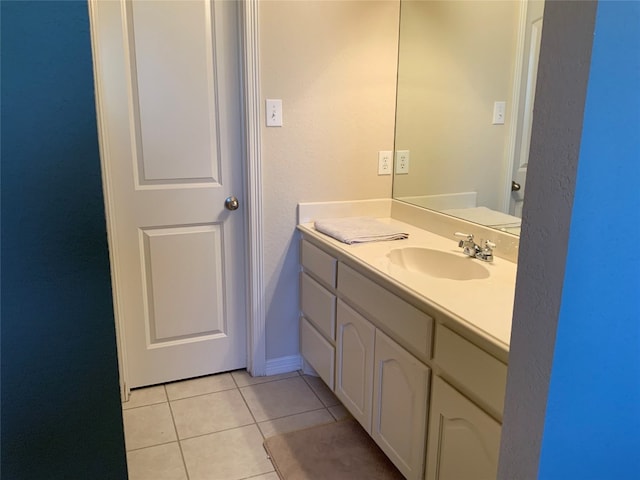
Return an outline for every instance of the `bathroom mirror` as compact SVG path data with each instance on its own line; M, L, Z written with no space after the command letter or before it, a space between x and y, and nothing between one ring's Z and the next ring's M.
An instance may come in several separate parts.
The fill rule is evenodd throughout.
M393 198L519 235L521 214L526 188L526 175L544 3L538 0L506 1L478 0L456 1L421 1L401 0L393 195Z

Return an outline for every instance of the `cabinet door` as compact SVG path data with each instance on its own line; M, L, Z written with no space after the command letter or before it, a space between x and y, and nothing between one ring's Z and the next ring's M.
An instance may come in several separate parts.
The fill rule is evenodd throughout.
M335 393L340 400L367 432L371 432L371 407L373 380L373 356L375 333L374 326L339 299L337 307L337 368Z
M423 364L382 332L377 329L375 338L373 415L371 436L408 480L422 479L425 455L426 419L430 369Z
M430 415L426 475L426 480L496 480L501 428L499 423L440 378L435 376L432 386L433 390Z

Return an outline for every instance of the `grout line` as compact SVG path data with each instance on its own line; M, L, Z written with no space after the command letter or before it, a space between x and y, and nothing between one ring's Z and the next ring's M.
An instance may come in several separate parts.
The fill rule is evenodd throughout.
M261 430L255 417L255 416L248 403L242 392L241 388L238 387L238 392L239 392L242 399L253 420L254 424L258 430L264 441L265 438L264 435Z
M189 480L189 473L184 456L182 447L181 440L178 433L174 415L173 411L171 407L171 403L172 402L168 401L169 408L174 428L174 430L178 444L181 457L187 480ZM166 389L166 385L162 385L166 394L168 399L168 395Z
M277 478L279 478L279 477L275 470L275 466L271 471L258 474L249 476L250 477L244 477L241 479L238 480L249 480L264 476L270 473L276 473Z
M131 449L127 449L126 452L127 454L132 452L136 452L142 450L153 448L159 446L167 445L173 443L178 443L178 440L171 440L173 441L164 442L152 445Z
M192 398L195 398L218 393L226 392L237 389L238 388L234 386L234 387L227 388L219 390L203 393L201 393L184 397L173 399L171 399L167 400L171 403L172 402L176 402L184 400L188 400Z
M153 406L163 404L161 403L166 403L170 402L168 400L164 400L164 401L157 402L144 405L140 405L135 407L123 408L122 409L123 412L136 410L137 409Z
M230 431L255 425L260 433L261 433L260 429L257 423L247 423L249 424L240 425L233 427L223 429L212 432L205 433L187 437L177 440L180 442L194 439L216 434ZM264 435L263 438L264 440Z
M300 411L302 412L293 413L277 417L270 418L259 422L257 422L258 428L261 423L269 422L283 419L294 416L301 415L309 413L316 412L323 410L327 411L331 417L331 418L335 418L328 409L328 408L323 406L323 407L310 410Z

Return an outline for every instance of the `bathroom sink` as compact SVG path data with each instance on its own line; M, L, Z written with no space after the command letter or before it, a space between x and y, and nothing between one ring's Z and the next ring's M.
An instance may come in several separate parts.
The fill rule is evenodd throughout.
M390 251L387 256L392 264L400 267L406 270L419 273L438 278L443 278L457 280L466 280L483 279L489 277L489 270L477 260L460 253L453 253L418 247L405 247Z

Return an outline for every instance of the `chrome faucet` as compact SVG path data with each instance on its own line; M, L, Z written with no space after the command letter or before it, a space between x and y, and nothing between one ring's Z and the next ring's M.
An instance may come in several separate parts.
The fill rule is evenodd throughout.
M493 261L493 249L497 246L492 242L485 240L482 247L475 243L473 234L457 232L454 235L458 237L462 237L466 239L460 241L458 246L462 248L464 254L478 259L484 261L489 262Z

